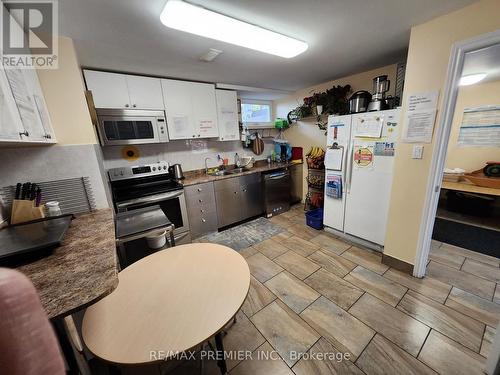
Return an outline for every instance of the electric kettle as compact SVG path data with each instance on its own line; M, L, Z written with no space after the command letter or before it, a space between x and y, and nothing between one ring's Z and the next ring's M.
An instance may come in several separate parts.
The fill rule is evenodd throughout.
M174 165L170 166L168 170L170 174L172 177L173 178L177 180L181 180L185 178L180 164L172 164Z

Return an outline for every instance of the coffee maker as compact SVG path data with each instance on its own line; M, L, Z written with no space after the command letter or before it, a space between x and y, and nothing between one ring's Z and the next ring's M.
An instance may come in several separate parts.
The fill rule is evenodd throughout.
M387 106L385 94L390 88L390 82L387 75L383 75L373 78L373 89L372 100L368 106L368 111L378 111L382 110L387 109Z

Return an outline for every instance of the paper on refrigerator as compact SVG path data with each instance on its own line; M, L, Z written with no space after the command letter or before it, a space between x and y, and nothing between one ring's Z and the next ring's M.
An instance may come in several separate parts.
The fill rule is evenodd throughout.
M438 91L429 91L420 93L410 94L407 99L407 105L404 122L403 136L402 137L403 141L407 143L431 143L437 110Z

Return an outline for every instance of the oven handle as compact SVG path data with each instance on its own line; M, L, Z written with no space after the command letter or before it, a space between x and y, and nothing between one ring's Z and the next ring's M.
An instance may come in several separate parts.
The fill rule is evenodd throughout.
M182 195L184 193L183 189L178 191L159 194L153 195L147 197L143 197L122 202L116 204L117 208L121 209L140 204L151 203L158 202L159 201L171 199Z

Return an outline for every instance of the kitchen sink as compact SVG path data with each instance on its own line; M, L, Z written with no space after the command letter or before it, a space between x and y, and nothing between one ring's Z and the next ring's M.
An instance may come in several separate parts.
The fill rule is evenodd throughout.
M208 175L213 176L222 176L234 174L230 171L224 170L221 171L213 172L212 173L208 173Z

